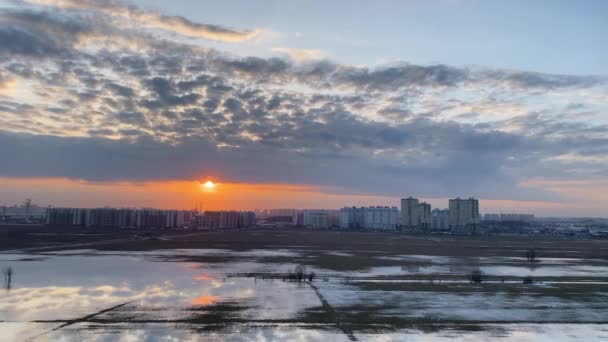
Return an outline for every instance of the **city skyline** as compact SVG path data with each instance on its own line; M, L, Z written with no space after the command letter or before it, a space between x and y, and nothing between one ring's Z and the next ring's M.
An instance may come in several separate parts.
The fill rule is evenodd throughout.
M500 1L489 4L471 0L370 2L294 3L233 1L212 5L203 1L0 0L0 148L0 202L8 204L28 199L60 206L124 206L187 209L202 198L210 209L252 209L265 207L338 208L347 205L396 205L403 194L414 194L434 207L447 208L447 198L473 196L482 202L481 212L532 212L544 216L606 217L608 198L608 48L600 43L608 31L605 2ZM210 180L220 184L214 193L202 191L197 184Z
M196 181L159 182L142 184L126 182L119 183L75 181L64 179L49 181L42 179L12 179L0 190L3 194L0 205L10 205L22 203L25 198L33 198L35 202L58 207L82 207L91 208L112 207L153 208L175 210L187 210L195 208L202 202L202 207L208 210L247 210L277 208L289 208L302 209L319 208L338 209L343 207L379 205L386 206L398 206L403 196L379 196L355 194L326 193L320 188L287 184L244 184L216 183L216 190L204 189L203 183ZM478 198L482 202L480 213L511 213L530 212L540 216L555 217L606 217L606 215L595 214L596 207L581 206L579 212L568 212L572 204L559 202L549 203L538 201L516 201ZM420 200L430 203L433 208L448 208L448 199L458 197L467 198L472 195L463 194L459 196L440 198L417 196ZM31 185L35 189L29 192L21 191ZM597 209L603 209L603 203L597 203ZM26 187L19 182L28 182ZM300 195L294 200L294 194Z
M292 211L296 212L317 211L338 211L345 208L397 208L399 212L399 223L405 226L415 226L420 224L420 208L428 207L423 215L427 215L423 222L429 223L431 213L437 211L449 211L449 202L455 200L471 200L480 201L476 198L463 198L459 197L442 199L430 199L414 198L410 197L406 198L397 198L395 202L371 202L353 202L349 205L340 205L336 207L322 207L317 201L315 205L296 207L277 206L261 207L228 207L214 206L206 207L202 200L198 199L189 207L174 207L147 205L121 205L117 206L107 205L96 205L90 206L76 205L60 205L35 203L30 198L18 203L0 203L0 209L17 209L22 211L27 207L31 206L37 213L50 208L95 209L113 209L179 211L203 212L208 211L250 211L258 213L267 213L273 211ZM480 208L479 213L480 219L489 220L507 220L511 217L523 217L528 220L538 214L530 211L500 208L496 209L491 205L484 209L482 205L476 204ZM414 209L416 213L413 221L406 219L403 209L409 207L403 203L408 200L414 200ZM373 197L368 197L359 201L374 201ZM558 217L571 218L571 216L555 216L545 215L549 217Z

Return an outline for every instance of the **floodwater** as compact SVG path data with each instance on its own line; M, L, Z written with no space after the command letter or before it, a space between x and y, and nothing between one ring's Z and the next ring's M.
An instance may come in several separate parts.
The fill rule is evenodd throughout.
M308 266L306 272L315 271L316 277L312 281L298 282L290 281L284 276L305 260L297 250L254 250L237 252L219 249L201 249L140 252L103 252L91 250L77 250L31 254L0 254L0 269L13 268L10 289L0 289L0 341L68 341L211 340L394 341L463 340L483 341L494 338L510 341L602 340L608 338L608 263L575 259L548 259L531 266L512 258L459 258L424 256L393 256L392 260L403 260L404 266L377 267L345 272ZM477 266L487 275L518 277L527 275L561 277L555 280L524 286L512 279L491 289L452 277L465 274ZM434 283L398 277L435 274ZM265 261L259 258L281 258L281 262ZM387 284L407 287L375 288ZM339 253L335 255L348 257L351 253ZM451 276L442 283L441 275Z
M485 275L502 277L506 276L525 277L591 277L596 276L603 277L608 276L608 260L589 260L569 258L545 258L536 262L530 263L521 258L492 257L464 258L456 258L441 256L404 255L391 257L379 257L383 259L403 261L403 266L380 267L374 268L368 272L368 275L407 275L414 274L437 275L463 275L471 272L472 267L482 271Z

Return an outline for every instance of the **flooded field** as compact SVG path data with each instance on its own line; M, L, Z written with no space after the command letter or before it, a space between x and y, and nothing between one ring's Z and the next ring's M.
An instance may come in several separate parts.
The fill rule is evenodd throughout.
M473 340L503 339L512 341L601 340L608 338L608 260L602 257L603 244L593 245L598 256L587 255L589 248L575 249L564 254L562 248L545 246L536 261L528 262L520 245L496 251L495 247L449 254L445 249L437 249L437 255L419 253L430 241L422 240L411 243L413 253L407 254L399 245L382 249L372 244L367 250L343 245L338 250L310 244L258 244L263 248L222 248L226 243L223 239L207 248L191 248L189 237L185 248L174 248L176 241L149 242L159 248L109 245L91 249L47 248L24 252L11 251L0 254L0 269L12 269L10 283L0 292L0 341L31 341L234 340L303 340L307 341L344 340L386 341ZM480 283L472 282L470 274L477 270L483 276ZM381 239L395 239L385 235Z

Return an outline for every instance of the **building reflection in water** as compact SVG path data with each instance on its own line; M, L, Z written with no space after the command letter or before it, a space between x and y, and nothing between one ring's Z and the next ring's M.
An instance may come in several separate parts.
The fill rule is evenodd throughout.
M8 290L10 290L12 285L12 277L14 272L13 271L12 266L11 268L10 266L3 270L4 276L4 287Z

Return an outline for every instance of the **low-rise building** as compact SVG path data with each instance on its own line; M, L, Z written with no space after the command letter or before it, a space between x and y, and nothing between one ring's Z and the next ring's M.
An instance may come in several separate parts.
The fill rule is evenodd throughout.
M486 213L485 215L484 213L483 220L486 221L493 221L497 222L500 221L500 214L492 214Z
M296 224L297 218L298 210L294 209L270 209L266 218L273 222L282 222L287 223Z
M526 223L534 222L535 218L534 214L510 213L505 214L503 213L499 214L495 213L486 213L483 217L483 221L502 222L528 222Z
M340 210L340 227L350 229L386 230L396 230L399 219L399 212L397 207L379 206L373 206L369 207L363 207L359 208L355 207L345 207Z
M6 206L0 207L0 217L2 217L9 221L18 222L28 222L32 220L39 222L42 221L43 223L46 215L47 208L41 207L37 205L32 203L30 200L26 200L22 205Z
M336 210L314 209L306 209L297 215L299 218L301 213L302 220L300 224L306 227L317 228L327 228L338 227L340 222L340 212Z
M255 213L251 211L205 211L202 216L200 227L210 229L224 229L245 228L249 228L255 226Z
M534 214L525 214L514 213L510 214L501 214L500 217L500 221L505 222L532 222L536 219L535 218Z

